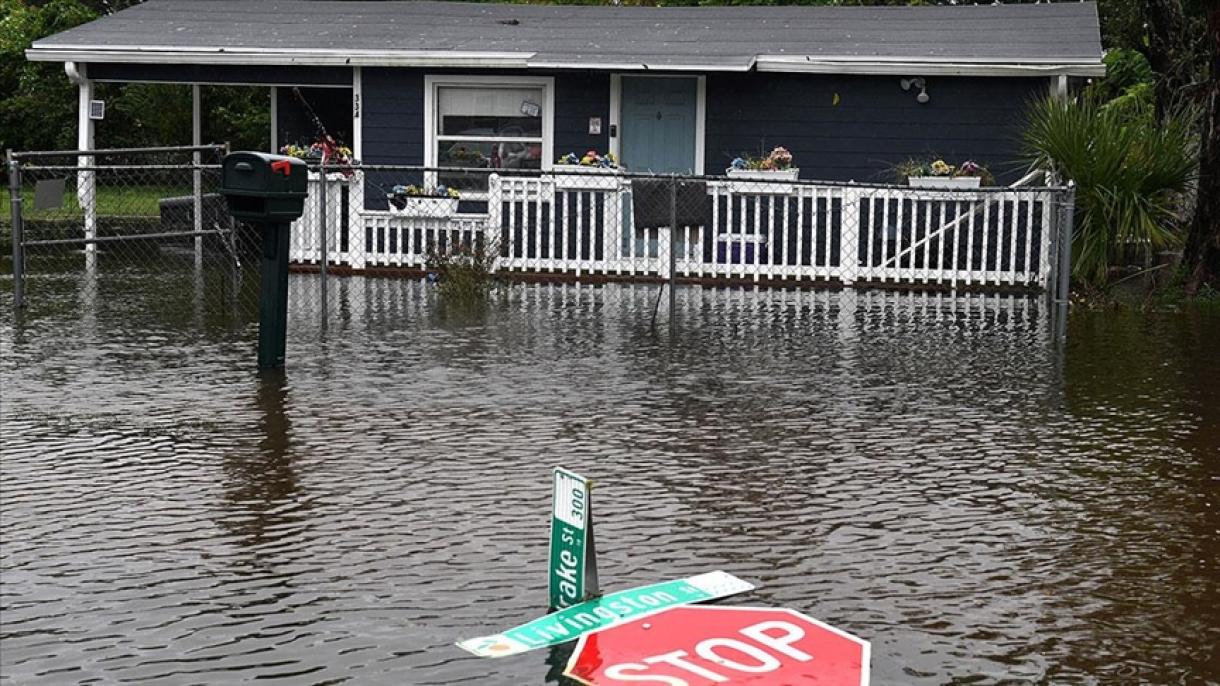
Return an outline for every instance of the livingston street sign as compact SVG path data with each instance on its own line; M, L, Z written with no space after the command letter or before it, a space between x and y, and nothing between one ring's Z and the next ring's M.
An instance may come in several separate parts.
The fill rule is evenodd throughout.
M549 609L554 610L570 607L599 594L590 494L590 481L582 476L557 467L553 474L553 499L549 564Z
M651 615L673 607L715 599L751 590L754 585L721 571L715 571L680 580L660 583L613 593L566 608L498 634L459 641L458 646L479 657L503 657L574 640L584 635Z

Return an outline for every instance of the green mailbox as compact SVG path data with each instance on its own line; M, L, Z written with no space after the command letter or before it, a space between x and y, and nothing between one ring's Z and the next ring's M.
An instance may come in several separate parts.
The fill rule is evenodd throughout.
M226 156L222 163L221 192L225 197L232 218L258 226L262 236L258 367L264 369L282 367L285 359L289 236L291 223L302 215L307 194L307 168L304 161L290 157L254 152L235 152Z
M222 192L226 197L230 214L237 219L249 222L292 221L300 217L303 212L303 205L307 192L307 168L304 161L296 158L255 152L234 152L225 157L222 164Z

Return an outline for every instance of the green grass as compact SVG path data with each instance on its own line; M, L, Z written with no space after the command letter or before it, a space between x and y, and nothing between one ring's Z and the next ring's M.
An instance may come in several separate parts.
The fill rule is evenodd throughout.
M99 185L96 190L97 211L99 216L119 217L160 217L159 199L188 195L193 192L189 185L149 185L121 187ZM39 210L34 208L34 186L27 183L22 195L23 215L26 221L75 219L83 216L75 191L70 185L64 192L62 207ZM0 195L0 223L9 224L11 220L10 192L6 188Z

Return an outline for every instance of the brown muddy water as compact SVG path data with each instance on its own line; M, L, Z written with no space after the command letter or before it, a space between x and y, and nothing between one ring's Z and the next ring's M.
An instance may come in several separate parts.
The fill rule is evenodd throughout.
M650 330L653 287L516 286L483 313L450 313L421 282L370 278L333 279L327 330L319 328L314 276L295 275L288 373L263 380L252 372L254 326L197 310L172 285L136 282L83 296L73 278L31 285L32 311L19 322L11 315L11 280L0 298L0 342L3 346L0 463L0 681L6 684L336 684L553 684L565 651L540 651L494 661L466 656L452 642L517 624L544 612L550 469L560 464L593 477L603 588L619 589L722 568L760 587L727 603L794 607L872 641L872 684L1220 684L1220 315L1075 313L1062 354L1051 343L1039 301L914 295L682 289L672 330L662 301L657 329Z

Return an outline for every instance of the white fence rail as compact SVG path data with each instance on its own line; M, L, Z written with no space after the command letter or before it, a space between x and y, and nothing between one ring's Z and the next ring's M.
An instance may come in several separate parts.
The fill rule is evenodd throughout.
M941 190L716 179L704 182L709 206L704 222L677 227L674 266L676 277L711 281L883 283L888 284L1049 288L1054 269L1058 189L1034 188ZM631 179L619 175L561 176L490 176L485 211L442 217L409 217L380 210L366 210L363 173L344 179L332 174L327 184L327 244L330 263L360 269L383 267L423 269L430 245L485 241L499 248L498 269L506 272L617 277L669 277L671 235L668 226L637 227ZM319 179L313 178L306 214L293 226L292 259L300 264L320 261Z

